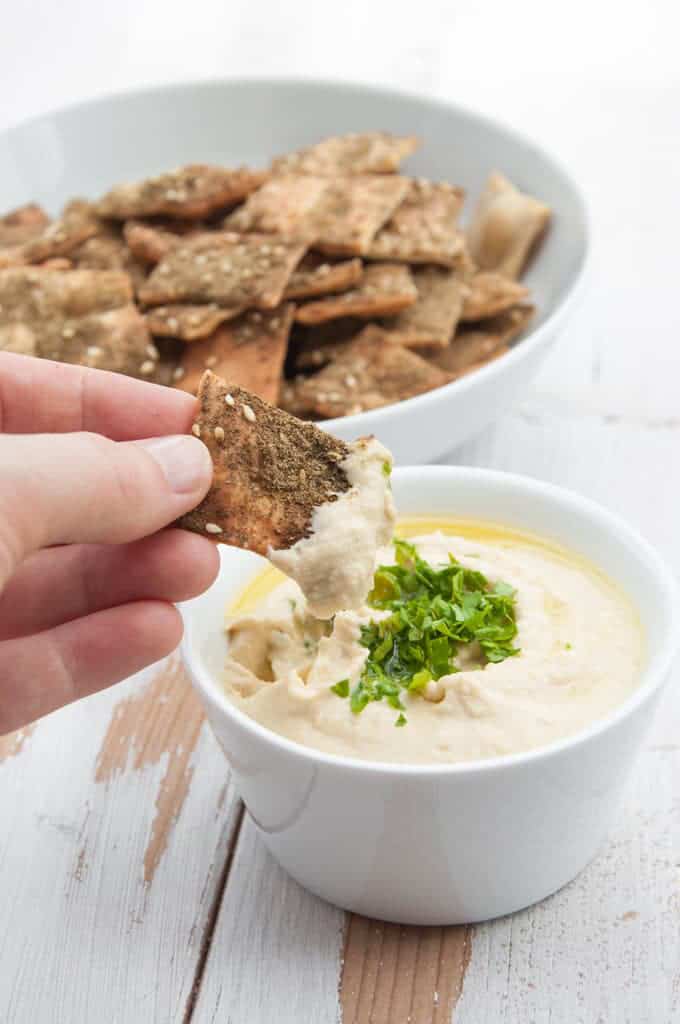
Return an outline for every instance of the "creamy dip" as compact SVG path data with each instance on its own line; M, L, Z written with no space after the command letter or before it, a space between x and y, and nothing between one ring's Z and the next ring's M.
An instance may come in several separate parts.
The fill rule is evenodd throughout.
M339 464L351 486L333 501L325 503L314 510L311 523L311 533L288 549L270 550L267 557L279 569L298 583L305 596L307 613L325 620L341 610L356 610L362 606L370 589L378 550L389 542L394 529L395 513L389 478L392 460L391 453L373 437L361 439L350 446L350 454Z
M365 606L338 613L327 623L311 615L301 590L292 580L279 584L252 612L228 617L229 652L225 677L226 693L241 710L266 727L296 742L330 753L364 759L406 763L446 763L475 760L529 750L575 733L622 703L636 686L644 652L641 627L630 601L596 569L567 552L521 534L500 530L473 537L435 532L411 538L422 558L434 565L446 564L450 551L460 563L484 574L491 582L502 580L516 589L517 654L498 663L485 663L476 652L461 652L460 671L446 675L420 693L402 693L406 725L395 729L395 710L383 700L370 703L358 714L330 686L346 679L353 687L361 674L368 651L360 643L360 626L385 614ZM381 563L393 564L395 553L391 546L381 552ZM352 557L345 544L335 557Z

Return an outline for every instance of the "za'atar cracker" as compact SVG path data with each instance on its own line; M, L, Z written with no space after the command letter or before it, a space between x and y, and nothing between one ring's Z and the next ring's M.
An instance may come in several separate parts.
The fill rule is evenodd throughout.
M326 296L299 306L295 316L298 322L312 325L339 318L350 317L371 318L395 313L415 303L418 296L409 268L398 264L374 264L366 267L358 284L341 294Z
M463 190L449 184L432 182L422 179L411 180L407 192L387 223L379 231L371 242L366 254L368 259L397 260L413 264L427 263L452 267L461 265L464 254L464 237L456 225L464 197Z
M318 143L273 160L272 171L277 174L292 172L328 176L343 174L391 173L397 171L401 162L418 148L419 140L414 136L398 136L383 132L367 132L363 133L350 133L325 139Z
M417 291L417 301L396 316L383 320L382 324L391 340L410 348L446 348L451 340L462 311L466 286L457 272L440 266L413 268L413 278Z
M448 348L432 354L430 358L439 368L453 376L461 375L508 351L508 346L524 329L532 317L534 311L532 306L520 306L474 325L466 325L457 332Z
M202 219L242 200L263 182L264 174L244 168L232 169L201 164L192 164L139 182L119 184L104 195L97 204L97 212L100 216L122 220L140 217L161 216L184 219Z
M475 209L467 233L468 242L472 258L481 270L492 270L512 278L520 277L532 249L546 228L550 217L550 209L545 203L523 193L501 174L496 172L490 175Z

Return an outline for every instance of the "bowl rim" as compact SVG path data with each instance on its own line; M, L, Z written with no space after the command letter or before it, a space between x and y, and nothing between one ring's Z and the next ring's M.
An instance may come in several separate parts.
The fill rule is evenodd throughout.
M425 776L461 776L510 770L573 751L604 734L629 717L661 688L667 678L673 661L680 648L680 590L672 573L661 556L649 542L623 519L600 504L575 491L519 474L476 467L427 465L394 468L394 480L416 481L424 476L452 480L464 478L518 489L528 498L559 503L589 517L597 529L615 531L618 538L654 576L659 587L660 601L668 614L668 628L663 642L652 652L634 691L612 711L575 733L556 741L524 752L450 764L415 764L369 760L324 752L289 739L263 726L232 703L202 663L192 644L192 601L179 606L186 629L179 647L182 660L194 685L205 700L247 732L289 755L297 756L317 767L321 765L348 771L404 777Z
M382 423L405 408L408 412L441 401L454 394L463 394L481 380L491 380L549 342L582 296L592 259L592 220L585 194L559 159L528 136L498 119L447 99L397 87L372 84L350 79L336 79L310 75L241 75L186 78L179 81L159 81L137 86L102 92L86 99L55 107L9 125L0 132L0 146L5 136L52 117L75 114L109 103L132 101L163 93L180 93L186 90L232 88L254 86L276 90L287 87L327 90L359 96L367 93L386 100L419 102L442 111L452 111L460 117L477 122L501 136L520 143L526 150L540 157L562 181L579 210L583 232L583 254L573 279L545 321L522 336L511 346L510 351L459 378L432 390L377 409L319 421L324 430L344 429L349 424L361 432L379 430Z

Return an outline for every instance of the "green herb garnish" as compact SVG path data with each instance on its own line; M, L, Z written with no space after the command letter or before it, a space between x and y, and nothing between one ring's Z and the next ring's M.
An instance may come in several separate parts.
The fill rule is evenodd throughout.
M407 720L405 716L401 713L395 722L395 727L402 727L407 724Z
M520 652L513 644L517 634L515 611L515 590L504 582L490 583L482 573L464 567L451 554L447 566L435 567L421 559L412 543L395 539L395 565L380 565L374 576L374 586L368 597L369 607L391 612L389 616L361 627L361 643L369 652L359 680L349 694L332 687L341 697L349 695L351 712L358 714L371 702L384 700L395 709L404 709L399 696L404 691L421 693L429 681L457 671L455 658L461 646L477 642L484 662L500 662ZM404 726L406 719L401 714L395 724Z
M329 688L336 694L340 697L345 698L349 696L349 679L344 679Z
M385 460L382 464L382 472L385 477L390 478L392 470L392 465L389 461Z

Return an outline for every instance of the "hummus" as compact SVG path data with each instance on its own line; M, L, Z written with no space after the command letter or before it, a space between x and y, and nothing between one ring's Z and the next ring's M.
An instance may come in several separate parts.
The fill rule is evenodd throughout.
M541 746L579 731L623 702L636 685L643 656L641 625L629 600L597 570L573 555L524 535L501 530L481 532L478 538L434 532L411 539L421 557L433 566L445 565L451 551L461 564L484 574L491 583L502 580L515 589L516 654L496 663L484 659L475 645L460 650L456 670L433 681L419 692L401 691L404 722L396 722L397 711L384 700L372 700L358 714L331 686L345 680L354 688L361 675L369 651L361 643L361 627L390 613L363 606L339 612L331 622L314 617L299 587L290 580L278 585L253 612L230 617L227 626L229 649L225 679L226 693L241 710L266 727L294 741L333 754L369 760L418 764L460 762L512 754ZM350 542L335 542L328 562L353 558ZM381 552L381 563L395 563L392 546Z
M340 610L356 610L362 606L370 589L378 550L389 542L394 528L395 514L389 478L392 460L391 454L374 438L361 439L350 446L350 454L340 464L351 487L331 502L327 502L314 510L311 523L311 534L287 549L269 550L267 558L279 569L298 583L305 596L307 614L326 620Z

